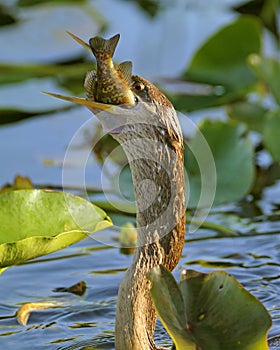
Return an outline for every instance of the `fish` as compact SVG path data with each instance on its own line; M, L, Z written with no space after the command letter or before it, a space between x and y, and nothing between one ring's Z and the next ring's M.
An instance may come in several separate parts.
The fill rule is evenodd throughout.
M135 106L136 103L135 96L131 89L132 79L132 62L126 61L119 64L113 64L113 56L120 37L119 33L108 39L106 39L96 36L90 39L88 44L73 34L69 32L68 33L71 37L83 46L92 52L96 59L97 69L87 72L84 84L85 90L86 88L87 98L90 100L107 104L118 105Z

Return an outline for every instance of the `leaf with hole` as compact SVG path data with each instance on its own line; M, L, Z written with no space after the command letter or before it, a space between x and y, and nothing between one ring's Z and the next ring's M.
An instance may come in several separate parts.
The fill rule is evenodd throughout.
M268 350L267 339L267 332L271 325L271 320L270 316L261 302L242 287L235 278L229 276L225 271L217 271L207 274L202 273L191 270L187 270L183 275L179 287L171 273L162 266L157 266L150 271L148 277L152 281L151 294L158 315L174 342L177 350L194 350L198 348L202 350Z

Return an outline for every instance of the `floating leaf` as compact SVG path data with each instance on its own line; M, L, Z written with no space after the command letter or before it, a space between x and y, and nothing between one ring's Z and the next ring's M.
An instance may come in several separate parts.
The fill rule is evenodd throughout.
M77 242L86 237L89 233L106 228L111 225L111 221L104 211L82 198L61 192L38 190L20 190L5 193L0 195L0 267L5 267L17 264L58 250Z
M255 173L253 158L253 146L251 140L245 134L245 129L244 125L232 122L214 121L205 119L199 126L199 130L187 145L192 152L186 150L185 165L188 172L190 184L190 197L188 205L195 208L199 199L202 186L201 177L212 179L215 174L212 174L213 169L207 173L207 163L211 161L205 157L205 145L201 143L200 131L202 133L213 155L216 169L217 181L215 198L214 199L214 204L229 202L240 199L249 192L254 181ZM201 158L196 160L194 154L202 154ZM201 174L200 168L202 164L205 173ZM208 190L207 187L202 190Z
M265 119L265 115L267 111L262 105L245 101L241 101L230 105L227 108L227 112L230 118L239 122L246 123L249 129L257 131L262 133Z
M224 27L206 41L206 43L197 51L185 73L185 78L195 81L205 83L224 86L228 91L241 90L246 89L256 82L256 78L247 65L246 61L248 56L253 53L259 53L261 48L261 38L262 32L260 23L256 18L243 16L232 23Z
M252 14L258 17L263 22L267 29L273 33L277 39L279 39L279 35L277 23L279 3L279 0L251 0L251 1L243 3L234 7L234 10L242 14Z
M151 270L148 277L152 283L151 293L158 315L175 343L177 350L194 350L198 348L202 350L268 350L267 339L267 332L271 325L271 318L262 304L239 284L234 277L230 277L226 272L220 271L205 274L190 270L185 272L180 283L180 289L171 273L160 265Z
M249 57L248 61L250 66L257 76L266 83L274 97L279 106L280 104L280 78L279 80L280 72L280 61L274 58L264 57L254 54Z
M194 55L190 64L183 74L183 78L189 81L198 83L207 84L212 87L212 92L206 95L202 94L178 93L177 94L171 93L168 96L176 108L180 110L189 111L231 103L238 101L244 98L257 79L248 66L247 59L250 54L256 53L260 53L262 36L262 28L259 21L252 17L242 16L232 23L224 27L206 41L198 50Z
M185 311L185 306L181 292L172 274L162 266L157 266L149 271L148 278L152 281L151 294L158 316L172 338L176 346L176 350L195 350L195 346L190 337L185 337L187 321Z
M268 349L266 340L268 330L271 325L271 319L265 308L258 299L253 296L241 286L235 278L222 271L217 271L207 274L200 273L189 269L185 274L185 278L181 281L180 286L184 301L188 320L188 331L195 337L197 345L204 349L209 349L211 344L211 349L244 350L263 350Z
M277 109L279 110L269 112L267 115L266 121L264 125L263 135L264 139L264 142L267 148L270 152L274 160L280 162L280 148L279 141L280 119L280 109Z

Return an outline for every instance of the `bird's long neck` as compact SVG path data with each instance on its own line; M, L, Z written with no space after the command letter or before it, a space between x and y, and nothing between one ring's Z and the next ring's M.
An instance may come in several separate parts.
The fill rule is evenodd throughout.
M120 350L145 350L156 349L154 341L154 330L156 317L150 294L150 283L146 277L149 270L153 267L160 264L171 270L176 266L181 256L185 234L185 209L183 155L183 148L180 129L178 138L172 139L169 132L166 128L161 126L137 125L137 131L132 131L123 138L119 135L117 138L126 153L131 169L135 193L137 212L138 243L132 264L127 271L119 289L116 322L116 340L115 349ZM174 117L177 124L176 113Z

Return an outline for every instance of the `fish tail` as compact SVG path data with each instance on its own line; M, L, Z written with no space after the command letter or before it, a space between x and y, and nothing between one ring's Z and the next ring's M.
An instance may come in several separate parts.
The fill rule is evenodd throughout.
M117 45L120 38L120 34L118 34L114 36L107 40L103 38L97 36L93 38L91 38L89 42L91 49L96 58L97 55L101 53L104 55L107 55L111 57L112 57L115 51Z

